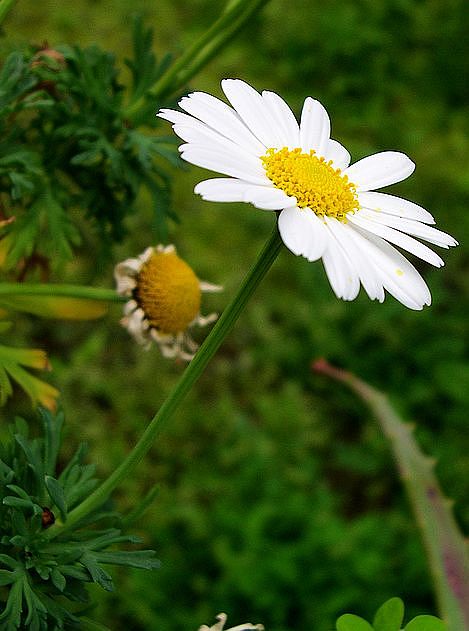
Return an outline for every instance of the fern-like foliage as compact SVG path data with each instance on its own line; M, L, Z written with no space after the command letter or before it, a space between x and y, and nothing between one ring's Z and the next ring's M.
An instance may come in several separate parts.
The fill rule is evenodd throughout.
M122 534L118 515L102 506L80 523L53 539L47 537L48 528L58 519L66 524L67 513L89 495L97 484L94 465L85 463L86 448L82 445L67 464L60 468L58 464L63 414L59 413L55 418L46 410L41 412L43 424L43 437L30 438L27 424L19 418L12 427L10 439L0 445L0 628L9 631L28 628L32 631L60 630L79 627L82 614L88 602L86 584L95 582L106 590L113 590L112 578L103 566L121 565L152 570L159 565L152 550L136 550L130 551L115 549L115 545L139 543L137 538Z
M0 262L8 269L45 259L56 268L72 256L81 239L80 226L83 215L91 222L99 237L102 251L109 251L111 243L124 237L126 216L134 212L137 196L145 187L151 196L160 238L164 240L169 209L169 177L164 164L177 163L176 139L159 136L143 130L126 119L125 107L143 96L167 66L167 58L159 64L152 51L152 32L137 18L133 26L133 58L126 61L132 73L131 87L126 89L120 79L114 55L95 46L83 49L77 46L62 46L10 53L0 72L0 218L16 218L13 222L4 225L0 242ZM148 107L142 109L138 120L151 128L158 124L155 114L159 104L148 100Z

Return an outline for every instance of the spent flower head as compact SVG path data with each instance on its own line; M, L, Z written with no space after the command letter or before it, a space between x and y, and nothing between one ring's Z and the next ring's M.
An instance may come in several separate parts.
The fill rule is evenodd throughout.
M438 267L443 265L442 258L414 237L445 248L458 244L451 236L427 225L436 222L427 211L413 202L375 190L406 179L416 166L405 154L394 151L384 151L367 157L350 166L350 153L338 142L330 138L331 127L328 114L319 102L309 97L305 100L299 125L287 103L278 95L269 91L258 92L241 80L222 80L222 88L232 107L207 93L195 92L180 100L179 105L185 113L163 108L158 115L172 123L175 133L186 142L179 147L182 158L193 164L229 176L201 181L194 190L206 200L220 202L248 202L259 208L279 212L278 227L284 243L293 253L314 261L322 258L326 273L336 295L345 300L355 300L362 285L370 298L382 302L387 291L407 307L419 310L432 301L428 287L413 265L396 249L395 245Z
M190 335L189 330L194 325L204 326L216 320L218 315L213 313L203 317L200 312L201 296L202 292L220 291L221 287L199 280L189 265L178 256L175 247L158 245L156 248L150 247L137 257L127 259L114 267L118 293L131 299L124 306L124 317L121 322L136 340L146 348L150 348L152 340L157 343L162 353L166 357L191 360L198 347Z

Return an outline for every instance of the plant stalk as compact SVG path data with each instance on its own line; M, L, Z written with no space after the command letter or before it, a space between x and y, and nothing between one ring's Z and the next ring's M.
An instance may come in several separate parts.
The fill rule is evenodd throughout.
M125 118L133 120L145 106L148 98L159 100L175 92L183 86L204 66L213 58L216 54L257 11L269 2L269 0L235 0L228 3L221 15L203 35L184 51L181 56L155 84L151 87L144 96L129 104L124 114Z
M413 427L401 420L385 395L359 379L353 374L335 367L324 360L319 360L312 365L314 370L344 383L366 402L376 417L384 434L388 439L417 522L420 528L432 576L437 601L440 614L446 623L448 631L469 631L469 557L466 543L452 514L450 501L444 497L434 471L434 463L432 459L423 454L413 434Z
M111 475L88 497L68 514L66 523L57 522L44 533L45 538L51 539L66 531L94 510L103 504L115 488L126 478L130 475L149 450L157 436L169 422L173 414L191 388L201 375L212 357L216 352L242 312L251 296L275 260L282 246L282 242L276 225L274 230L261 251L258 258L246 276L237 293L230 303L225 309L218 321L186 369L173 391L150 422L142 436L129 454Z
M16 296L20 295L29 296L57 296L71 298L78 298L102 301L121 302L126 302L128 298L118 295L114 289L98 288L87 286L82 286L67 284L37 284L15 283L0 283L0 296Z

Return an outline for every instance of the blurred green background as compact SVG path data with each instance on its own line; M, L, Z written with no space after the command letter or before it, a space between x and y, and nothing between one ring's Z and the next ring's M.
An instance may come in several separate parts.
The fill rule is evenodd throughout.
M112 629L194 630L225 610L231 622L263 622L268 631L332 631L336 617L347 610L368 616L388 597L401 595L411 614L436 612L421 542L385 440L367 411L346 389L310 372L311 359L323 356L388 392L402 415L416 422L420 445L438 460L437 471L446 494L455 500L455 513L464 531L469 527L469 478L467 416L469 399L467 345L469 202L469 14L465 0L273 0L189 86L221 96L219 80L239 76L260 89L279 91L298 114L307 94L320 99L331 115L334 136L350 149L354 160L379 150L396 149L406 153L418 164L414 176L391 191L421 204L437 217L438 227L453 234L463 246L443 254L447 266L440 271L416 261L431 288L434 304L422 312L411 312L389 297L382 306L361 295L353 304L336 300L321 266L283 252L228 339L135 476L115 496L120 509L125 510L157 482L160 494L137 528L162 561L162 569L151 574L140 571L116 575L116 594L92 593L97 604L96 617ZM118 325L119 308L115 306L106 320L74 324L20 317L11 342L48 349L54 370L49 380L61 390L68 422L64 449L67 454L85 439L103 477L120 462L184 369L162 358L156 349L142 351ZM21 0L4 24L1 53L33 43L99 44L124 61L130 46L129 15L139 10L155 31L155 52L178 54L208 27L222 4L208 1L78 0L72 2ZM174 204L181 224L171 224L171 239L202 279L225 285L225 293L206 298L204 312L223 309L270 232L275 216L241 204L210 204L193 196L193 185L207 175L198 168L175 171ZM79 257L66 269L66 281L113 286L112 266L94 269L96 242L86 234ZM129 236L115 248L114 263L147 247L154 224L150 204L142 197L140 213L128 222ZM18 411L35 422L27 401L18 391L3 417Z

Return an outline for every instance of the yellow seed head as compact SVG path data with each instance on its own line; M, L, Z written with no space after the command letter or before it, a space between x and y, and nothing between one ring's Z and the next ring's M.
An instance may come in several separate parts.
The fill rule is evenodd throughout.
M172 334L183 332L194 319L200 311L201 293L199 281L191 268L173 251L160 252L154 251L150 258L143 264L138 275L135 293L135 298L143 310L151 326L164 334Z
M298 208L308 208L321 217L333 217L343 222L347 222L346 213L356 211L359 206L355 186L349 182L347 176L342 174L340 169L335 169L332 165L332 161L326 162L323 157L318 158L313 149L308 153L303 153L299 147L292 150L285 147L279 150L269 149L261 159L268 177L276 187L284 191L287 195L296 197Z

